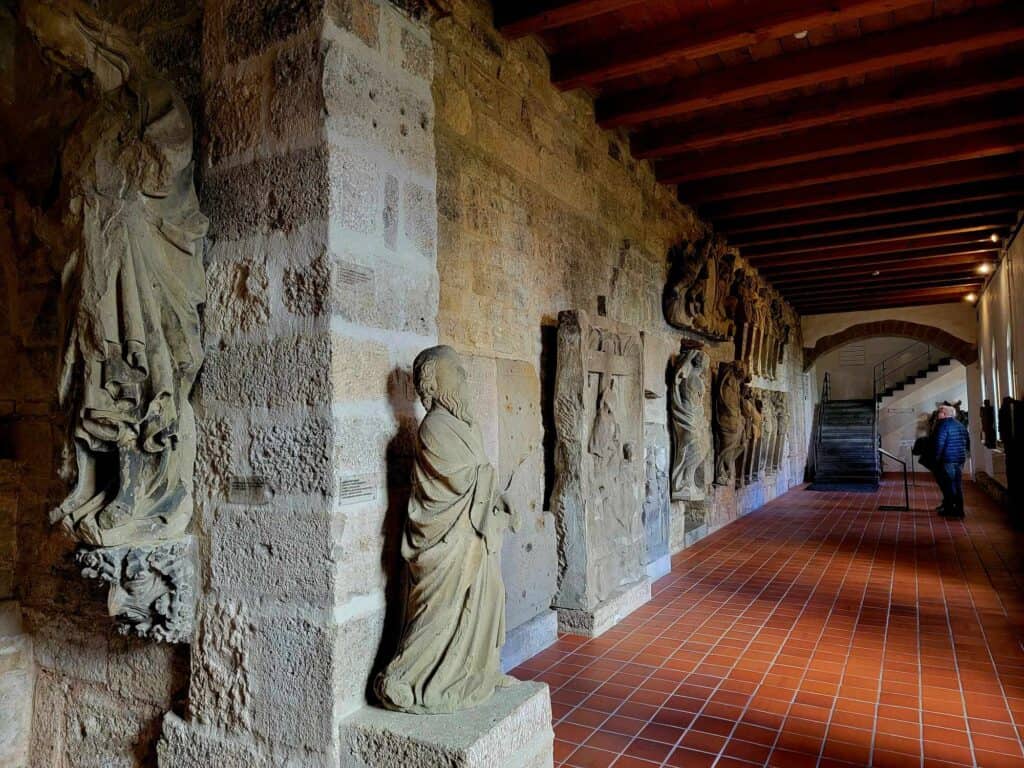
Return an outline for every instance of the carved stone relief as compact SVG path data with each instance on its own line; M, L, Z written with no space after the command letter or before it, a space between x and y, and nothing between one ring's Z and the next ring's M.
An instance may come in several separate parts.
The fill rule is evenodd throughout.
M714 423L716 464L715 469L715 485L730 486L735 483L737 475L737 463L744 446L745 418L742 410L743 390L744 382L750 382L743 362L721 363L718 370L716 382Z
M776 445L778 424L777 419L777 413L772 401L772 397L775 393L767 391L763 391L758 394L762 407L762 438L758 453L758 471L761 476L776 472L778 468L774 460L774 454Z
M555 455L555 484L552 499L559 539L559 575L554 607L573 611L591 611L645 579L646 536L641 513L644 496L644 465L642 341L639 333L631 328L578 310L559 313L558 355L554 402L557 439Z
M756 482L759 478L759 457L761 444L763 436L763 416L764 404L756 390L747 383L742 387L741 406L741 411L743 418L742 452L740 460L740 469L737 481L737 487L748 485Z
M110 610L121 625L145 636L172 641L187 640L192 619L191 561L191 543L186 534L192 515L196 430L189 395L203 359L198 308L206 293L200 246L208 222L199 210L193 180L191 118L181 97L153 68L123 30L100 20L87 5L71 0L59 4L31 0L22 5L23 22L52 64L78 79L92 100L90 109L65 141L60 162L61 190L52 210L39 213L50 249L66 255L62 307L64 334L58 397L68 420L68 458L65 477L74 479L74 487L50 518L80 544L85 573L111 583Z
M672 370L670 386L670 420L673 438L673 455L671 479L672 501L703 500L712 481L710 460L712 453L712 442L705 405L709 364L708 354L698 349L686 349L679 354Z
M663 298L663 307L666 321L674 327L695 331L709 338L723 340L731 338L735 334L732 291L736 258L735 252L728 249L722 236L708 235L705 239L676 246L669 252L669 274Z
M791 417L789 402L791 397L785 392L771 392L770 402L775 415L776 427L776 435L772 451L771 464L774 471L779 471L786 456L787 441Z
M479 426L474 416L465 367L451 347L440 346L421 351L414 363L415 387L427 413L420 426L413 473L412 489L401 549L409 574L402 634L397 653L376 680L373 688L384 707L416 714L448 713L473 707L489 699L496 687L507 681L500 671L500 649L504 643L505 592L500 569L500 553L505 529L519 527L509 499L516 495L511 486L522 478L518 472L504 482L487 459Z
M669 553L670 518L669 479L669 446L664 427L648 425L648 431L653 431L654 435L649 435L646 450L645 473L645 496L643 508L643 518L647 547L646 562L650 564Z

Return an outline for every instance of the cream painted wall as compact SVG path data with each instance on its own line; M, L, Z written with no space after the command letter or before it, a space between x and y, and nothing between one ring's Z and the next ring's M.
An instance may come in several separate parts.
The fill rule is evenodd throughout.
M827 371L830 375L831 383L831 395L833 399L868 399L872 397L875 365L898 355L912 346L917 350L917 343L909 339L898 337L880 337L852 342L830 351L816 360L814 368L816 379L820 382ZM855 347L864 347L864 362L860 365L843 364L844 352L850 352ZM910 361L906 358L900 357L890 364L895 365ZM904 367L899 370L908 375L917 371Z
M977 341L977 318L975 308L966 302L864 311L811 315L802 317L802 328L805 347L813 347L821 337L837 333L855 325L886 320L906 321L940 328L966 341L973 343Z

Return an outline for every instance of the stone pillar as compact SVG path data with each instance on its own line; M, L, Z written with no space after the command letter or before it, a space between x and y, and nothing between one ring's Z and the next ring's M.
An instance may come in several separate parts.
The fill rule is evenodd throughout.
M651 584L646 572L646 535L642 518L644 494L644 420L643 349L640 334L630 327L601 318L592 318L584 311L568 311L559 314L557 377L555 382L556 478L552 502L558 526L560 567L558 589L553 604L558 611L561 631L597 636L651 598Z
M377 764L352 748L353 716L365 712L371 675L390 657L400 618L398 540L406 505L419 405L412 385L411 364L418 351L435 343L438 296L431 42L427 22L384 0L209 0L204 7L204 92L207 111L203 200L212 225L208 255L207 359L197 396L201 438L198 482L203 573L187 717L167 716L159 756L161 766L352 766ZM504 701L513 717L550 708L546 685Z

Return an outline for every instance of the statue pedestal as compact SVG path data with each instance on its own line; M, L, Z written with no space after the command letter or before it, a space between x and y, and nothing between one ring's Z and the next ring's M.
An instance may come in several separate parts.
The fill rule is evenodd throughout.
M651 599L651 580L645 579L621 590L612 597L592 609L565 608L557 606L559 631L563 633L595 637L599 636L622 620L628 615Z
M558 624L556 610L546 610L506 633L506 640L501 652L501 670L507 672L557 642Z
M476 708L448 715L414 715L367 707L356 712L341 723L342 749L341 764L353 768L433 768L437 766L456 768L551 768L553 764L553 736L549 688L545 683L523 682L508 688L498 689L488 702Z

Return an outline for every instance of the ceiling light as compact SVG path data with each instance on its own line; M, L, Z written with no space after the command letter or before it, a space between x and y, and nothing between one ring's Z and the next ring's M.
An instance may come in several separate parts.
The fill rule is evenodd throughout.
M880 270L876 270L872 272L872 276L875 277L879 276L881 274Z
M999 235L995 233L993 233L990 237L991 241L994 243L998 243L1000 239Z
M992 265L988 263L982 263L977 269L978 274L986 275L990 274L993 270Z
M794 33L794 39L802 40L806 38L808 34L808 30L804 30Z
M967 302L972 303L976 303L978 296L973 292L968 294L964 297Z

